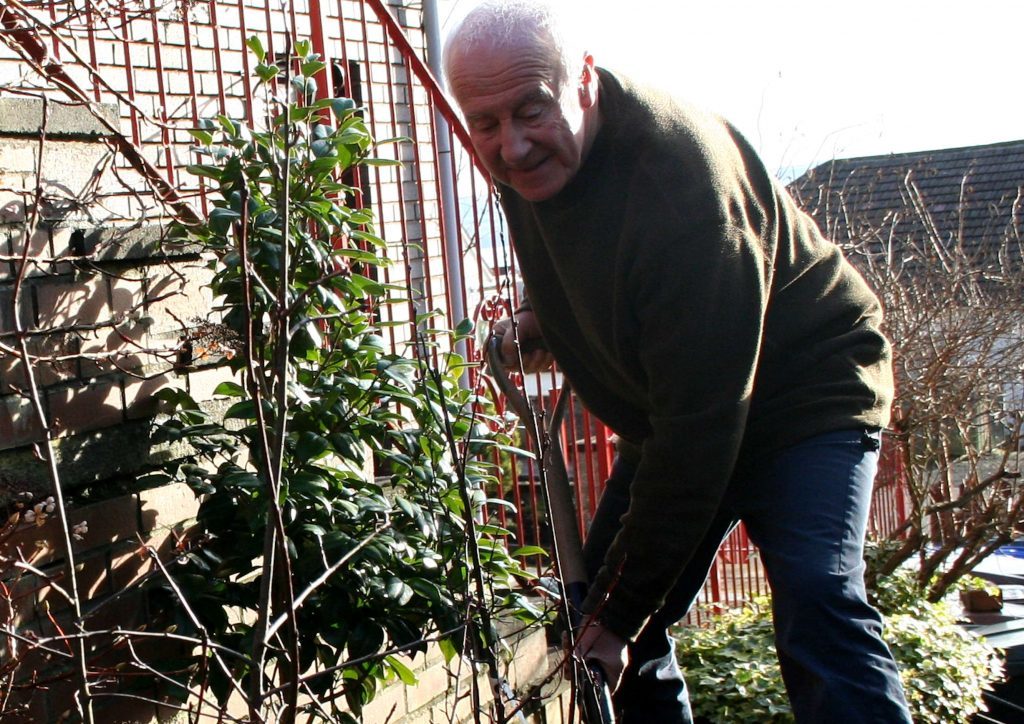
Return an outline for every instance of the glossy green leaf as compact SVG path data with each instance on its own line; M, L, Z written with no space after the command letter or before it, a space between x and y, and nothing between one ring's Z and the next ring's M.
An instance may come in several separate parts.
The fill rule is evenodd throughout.
M391 656L385 659L389 667L398 677L401 682L407 686L414 686L419 682L415 673L397 657Z
M250 399L246 399L232 405L224 414L224 419L256 419L256 408L255 401Z
M186 167L186 169L190 174L213 179L219 181L222 175L222 170L219 166L200 164L194 164ZM195 133L203 133L200 130Z
M241 397L245 396L246 392L242 386L235 382L231 381L223 381L214 390L214 395L220 395L232 397Z
M251 35L246 41L246 45L254 55L258 61L262 63L266 55L266 52L262 43L259 37L255 35Z

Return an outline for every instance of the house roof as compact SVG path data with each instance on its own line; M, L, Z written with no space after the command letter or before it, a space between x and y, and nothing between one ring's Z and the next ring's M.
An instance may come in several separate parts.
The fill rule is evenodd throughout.
M835 160L817 166L790 184L790 191L802 206L815 217L825 233L838 243L845 244L859 240L882 239L891 234L920 241L927 235L945 245L958 242L971 251L992 250L1006 243L1008 234L1020 241L1024 218L1024 139L987 145Z

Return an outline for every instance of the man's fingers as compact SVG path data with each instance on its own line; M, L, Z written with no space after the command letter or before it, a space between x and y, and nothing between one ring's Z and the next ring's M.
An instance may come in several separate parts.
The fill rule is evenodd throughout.
M532 352L524 353L523 360L524 371L530 374L544 371L552 365L553 361L553 357L545 350L541 349Z
M601 624L589 620L584 625L576 644L576 654L586 661L595 661L600 665L609 686L610 690L614 691L618 686L625 668L628 662L628 653L626 641L612 632L604 628Z
M501 339L501 354L503 365L517 371L521 358L523 365L523 371L530 374L543 371L553 364L554 358L546 349L536 318L532 311L527 310L518 312L515 317L516 323L514 328L510 317L497 321L492 328L492 335Z
M543 342L537 338L528 342L523 340L519 340L519 350L518 355L516 342L511 334L506 334L502 341L501 349L503 362L508 367L517 368L519 364L520 354L522 359L524 371L530 373L542 371L551 365L553 358L547 350L537 346Z
M516 353L516 346L514 337L509 328L502 338L501 351L504 364L508 367L518 367L518 357Z

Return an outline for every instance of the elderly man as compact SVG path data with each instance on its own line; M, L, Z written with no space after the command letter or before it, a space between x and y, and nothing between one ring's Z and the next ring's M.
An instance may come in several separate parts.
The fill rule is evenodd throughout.
M517 311L517 339L543 338L544 350L525 355L528 368L539 369L555 358L586 405L624 440L586 543L593 584L583 609L591 617L578 642L578 652L601 663L618 687L614 700L624 722L690 722L688 698L666 629L685 615L700 589L721 541L740 519L760 549L772 588L777 652L797 720L821 722L910 722L895 663L881 637L881 620L865 599L862 549L881 429L887 422L892 390L889 346L880 332L881 307L860 276L771 177L747 142L723 121L596 66L592 55L574 47L549 9L532 2L503 0L475 7L450 37L445 52L446 73L478 154L497 184L525 281L529 303ZM504 348L514 354L512 325L504 324Z

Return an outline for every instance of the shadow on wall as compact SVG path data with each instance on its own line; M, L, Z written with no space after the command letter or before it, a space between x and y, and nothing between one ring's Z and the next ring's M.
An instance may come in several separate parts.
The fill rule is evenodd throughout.
M139 685L148 665L183 653L182 643L157 635L175 622L154 620L145 586L163 575L154 558L170 563L176 555L198 507L194 493L182 484L119 497L70 511L69 518L73 530L78 589L83 613L98 721L151 721L158 713L157 701L165 700L167 693L150 684ZM53 512L47 513L45 504L30 522L25 520L31 507L24 507L17 522L13 518L0 528L0 620L15 633L0 640L0 670L14 683L0 715L4 722L56 722L73 710L78 681L73 662L71 641L59 638L75 631L73 612L66 592L70 590L59 522ZM118 698L127 693L144 700Z

